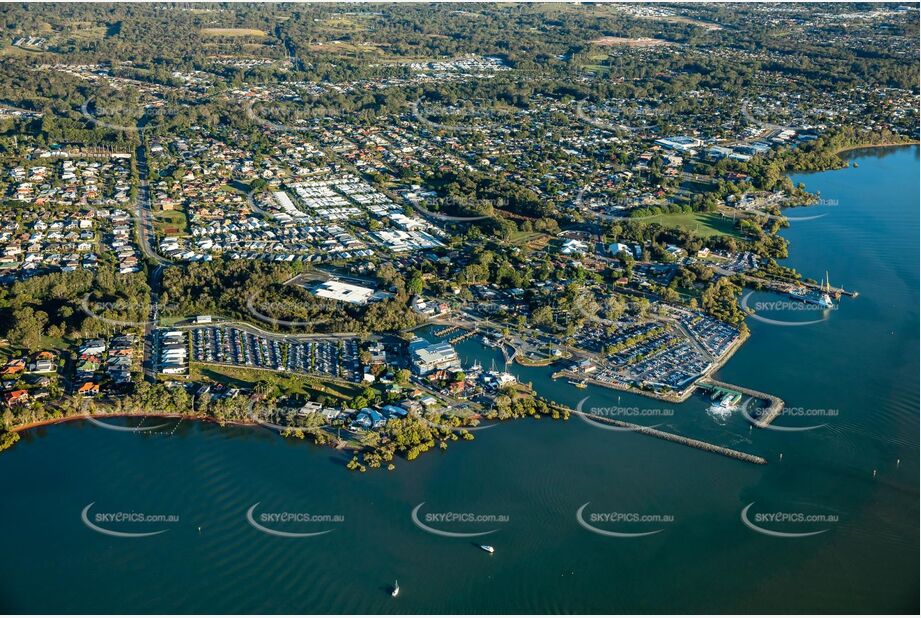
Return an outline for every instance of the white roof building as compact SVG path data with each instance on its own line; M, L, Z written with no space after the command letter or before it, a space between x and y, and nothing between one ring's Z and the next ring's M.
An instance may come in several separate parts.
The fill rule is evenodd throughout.
M314 292L316 296L333 300L355 304L364 304L368 302L375 292L372 288L369 288L331 280L322 283L315 288Z

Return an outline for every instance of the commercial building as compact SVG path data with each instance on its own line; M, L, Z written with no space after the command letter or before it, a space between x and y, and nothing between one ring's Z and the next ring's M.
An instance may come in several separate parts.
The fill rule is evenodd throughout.
M420 338L416 338L409 344L409 349L413 371L419 375L425 375L440 369L460 369L460 363L455 349L449 343L443 343L432 344Z
M667 149L682 152L691 152L693 149L701 146L703 142L698 139L686 136L678 136L674 137L661 138L654 141L655 143Z
M319 297L325 298L338 301L361 305L366 304L374 294L374 290L370 288L344 283L339 281L332 280L321 283L314 288L314 294Z

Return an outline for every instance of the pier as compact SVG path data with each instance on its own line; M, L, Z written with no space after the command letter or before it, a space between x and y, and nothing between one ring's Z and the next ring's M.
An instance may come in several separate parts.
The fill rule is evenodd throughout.
M477 331L473 330L465 331L449 340L449 343L453 345L458 343L475 335Z
M583 416L595 422L628 429L638 433L661 439L745 462L760 465L767 465L767 460L762 457L675 434L659 430L654 428L582 412ZM570 411L578 414L580 412Z
M715 271L726 276L736 276L759 285L764 289L772 290L779 293L788 294L797 287L805 287L809 289L827 293L836 298L844 296L856 298L860 295L856 290L848 290L842 287L837 287L824 284L797 280L777 279L768 279L754 276L743 273L739 273L716 267Z
M434 335L438 337L442 337L450 334L458 330L460 330L460 326L454 325L450 325L446 327L433 332Z

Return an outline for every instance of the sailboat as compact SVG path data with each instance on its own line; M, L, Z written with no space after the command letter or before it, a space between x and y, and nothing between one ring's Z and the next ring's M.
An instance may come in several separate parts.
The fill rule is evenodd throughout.
M400 591L400 587L399 586L398 581L395 580L395 581L391 594L392 597L397 597Z

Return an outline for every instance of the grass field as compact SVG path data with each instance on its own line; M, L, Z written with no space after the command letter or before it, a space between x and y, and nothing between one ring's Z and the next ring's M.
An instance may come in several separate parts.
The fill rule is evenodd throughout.
M380 54L382 50L374 43L357 43L337 40L310 45L309 50L316 52L341 53L358 53L365 54L369 53Z
M191 363L190 368L189 379L194 380L206 379L235 387L248 389L261 380L274 384L285 394L302 394L314 400L321 395L342 400L350 400L362 391L360 386L326 380L316 377L243 367L231 367L198 363Z
M266 36L264 31L256 29L242 28L201 28L200 33L204 36L217 36L234 37L238 36L249 37L262 37Z
M182 236L187 235L187 220L185 214L181 211L164 211L156 213L155 220L155 230L157 237L170 236Z
M541 232L532 232L516 231L511 234L509 238L509 243L515 245L520 246L533 243L550 238L547 235Z
M628 38L608 36L589 41L593 44L600 46L615 46L638 47L650 47L668 45L672 43L670 41L645 37L635 38Z
M658 223L664 226L675 228L675 227L691 231L702 238L723 235L741 238L742 236L734 229L732 220L715 213L669 213L638 220L644 223Z

